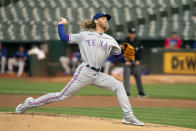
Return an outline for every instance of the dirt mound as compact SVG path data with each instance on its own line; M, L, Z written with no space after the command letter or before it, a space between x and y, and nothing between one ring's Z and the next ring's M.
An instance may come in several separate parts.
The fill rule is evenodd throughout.
M55 115L38 113L28 114L18 115L10 113L0 113L0 125L1 129L8 131L57 131L55 130L62 131L101 131L99 130L106 131L131 131L129 130L136 131L158 131L156 130L163 131L193 131L193 129L184 128L176 127L151 124L146 123L145 126L141 127L130 125L123 125L120 120L98 118L92 117L77 116L61 115Z

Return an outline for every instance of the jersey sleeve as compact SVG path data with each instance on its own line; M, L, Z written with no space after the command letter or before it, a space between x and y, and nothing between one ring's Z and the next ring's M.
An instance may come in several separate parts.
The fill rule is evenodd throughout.
M111 52L112 55L117 55L121 54L121 49L119 45L115 39L114 42Z
M71 44L79 44L81 40L81 33L77 33L79 34L70 34L69 37L68 43Z

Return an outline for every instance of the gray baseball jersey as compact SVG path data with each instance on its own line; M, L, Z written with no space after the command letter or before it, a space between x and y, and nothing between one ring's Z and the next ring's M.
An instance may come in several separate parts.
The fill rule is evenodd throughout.
M92 67L101 68L110 53L117 54L121 53L121 49L116 41L110 36L105 34L101 34L94 32L85 31L77 34L71 34L69 37L69 42L67 43L78 44L79 46L82 57L84 61L81 65L78 66L71 81L66 85L64 89L59 92L51 93L45 95L38 98L24 103L23 105L25 108L29 108L39 106L51 102L63 100L71 96L72 94L86 86L92 84L105 89L110 90L116 93L119 102L122 109L124 113L124 117L128 117L133 115L133 112L124 88L122 82L119 81L108 75L98 71L93 70L86 65L88 64Z
M89 64L89 65L97 68L101 68L111 52L113 54L119 54L121 53L121 49L118 44L114 38L104 33L104 34L97 33L95 32L85 31L77 34L71 34L69 37L69 41L68 43L74 44L78 44L79 46L81 55L85 63Z

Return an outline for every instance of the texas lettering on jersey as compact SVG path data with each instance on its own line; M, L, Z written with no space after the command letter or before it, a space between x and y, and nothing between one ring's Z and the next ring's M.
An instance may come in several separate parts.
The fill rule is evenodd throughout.
M97 68L101 68L111 52L113 54L118 54L121 52L121 48L120 47L113 37L110 36L104 33L102 34L94 32L86 31L75 34L70 34L69 37L69 43L72 44L78 44L82 58L83 59L85 63L87 63L92 66Z
M95 39L89 39L91 40L86 40L87 44L88 42L89 48L90 46L94 46L103 47L105 49L111 50L110 49L112 48L108 46L110 45L108 43L101 40L98 40L98 41Z

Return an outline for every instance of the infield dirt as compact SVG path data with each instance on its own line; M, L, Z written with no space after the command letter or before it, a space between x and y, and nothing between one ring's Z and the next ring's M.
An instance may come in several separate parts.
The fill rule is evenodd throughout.
M47 105L44 106L46 107L119 107L119 104L116 96L71 96L71 97L63 101L51 103ZM170 99L152 98L130 98L131 105L134 107L161 107L180 108L196 108L196 100L192 100L174 99ZM20 103L22 103L26 98L30 96L31 95L0 95L0 107L15 107ZM36 98L40 96L41 95L34 95L31 97Z
M143 84L196 84L196 76L194 75L144 75L143 74L142 79ZM72 76L67 76L63 77L59 76L57 77L40 77L42 78L38 77L39 78L35 77L29 78L33 81L38 82L69 82L71 80ZM123 80L122 76L116 75L114 76L112 76L121 81L123 81ZM130 78L130 80L131 84L135 84L135 80L132 75Z
M143 84L196 84L196 76L194 75L144 75L143 74L142 79ZM28 77L25 75L21 78L25 79L29 79L30 81L37 82L69 82L71 80L72 76L64 76L59 75L55 77ZM16 75L3 74L0 74L0 78L16 78ZM121 81L123 80L122 76L116 75L114 77L119 80ZM133 80L133 76L131 76L131 84L135 84L135 80Z
M121 123L121 120L110 119L100 118L90 117L80 116L60 115L53 114L37 113L27 113L20 115L15 114L11 113L0 113L0 124L1 130L12 131L131 131L162 131L194 131L194 129L184 128L171 126L167 126L154 124L147 123L146 122L144 126L141 126L125 125Z

